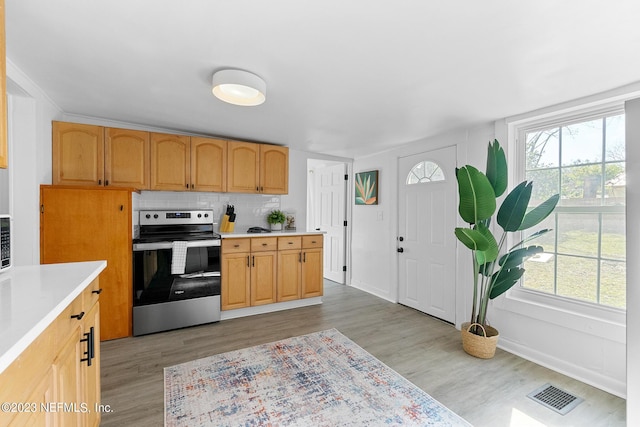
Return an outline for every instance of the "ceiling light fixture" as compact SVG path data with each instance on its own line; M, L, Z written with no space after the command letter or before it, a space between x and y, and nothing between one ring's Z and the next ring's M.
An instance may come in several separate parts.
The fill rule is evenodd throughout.
M213 86L212 92L218 99L231 104L243 106L256 106L265 102L266 96L266 82L256 75L246 71L235 69L224 69L213 74L212 81Z

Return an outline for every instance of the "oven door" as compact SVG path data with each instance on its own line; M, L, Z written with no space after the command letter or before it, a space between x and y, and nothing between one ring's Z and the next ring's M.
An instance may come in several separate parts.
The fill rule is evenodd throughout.
M219 240L188 241L185 264L184 274L176 275L171 272L173 256L173 242L141 243L133 244L133 268L134 306L140 306L216 295L220 295L220 244Z

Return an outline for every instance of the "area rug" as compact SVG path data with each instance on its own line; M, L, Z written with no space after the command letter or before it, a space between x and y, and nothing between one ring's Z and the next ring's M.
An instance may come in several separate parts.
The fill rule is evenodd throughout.
M368 426L387 425L432 426L470 426L467 422L367 352L335 329L324 331L217 355L165 368L165 426L203 426Z

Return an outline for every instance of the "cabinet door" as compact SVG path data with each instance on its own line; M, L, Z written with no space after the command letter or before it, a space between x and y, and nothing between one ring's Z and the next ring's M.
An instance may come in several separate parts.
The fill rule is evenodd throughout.
M54 185L103 185L104 175L104 129L100 126L88 125L53 121L52 126L52 181Z
M191 137L191 189L197 191L226 192L227 170L227 140L197 137Z
M154 133L150 133L151 171L151 190L184 191L188 190L190 181L190 137L166 134Z
M276 302L277 264L277 251L267 251L265 252L256 252L251 254L251 306L255 306L260 305L274 303Z
M131 336L132 327L132 298L131 203L131 192L121 189L60 188L48 186L41 186L41 206L40 235L41 263L46 264L52 263L100 260L107 260L107 266L101 274L100 284L104 291L100 294L102 308L102 340Z
M301 252L298 248L297 250L282 250L278 251L277 289L277 302L299 299L301 295Z
M303 249L302 258L302 298L315 297L323 295L323 252L322 248L314 248L312 249Z
M93 357L90 365L86 361L81 363L83 376L83 387L82 391L83 397L83 402L87 402L89 406L89 412L85 413L87 427L95 427L99 425L101 416L100 412L95 411L95 405L100 403L101 397L100 388L100 315L99 302L96 302L84 317L83 326L83 333L89 333L93 327ZM82 343L84 346L83 352L87 349L87 343Z
M223 253L221 264L221 310L228 310L250 306L250 253L235 253L227 254Z
M228 141L228 171L227 192L250 193L255 193L259 192L259 167L260 157L259 144L234 141Z
M55 402L80 405L83 401L82 390L82 376L80 360L83 356L81 342L81 324L79 321L76 327L72 329L53 363ZM57 413L57 425L64 426L74 426L83 425L81 412L72 410L63 410L63 408L55 408L59 410Z
M279 146L262 144L260 147L260 193L271 194L288 194L288 189L289 161L288 156L289 152L288 147L283 147Z
M126 187L141 189L149 189L150 173L150 153L149 132L129 130L125 129L105 128L105 186Z

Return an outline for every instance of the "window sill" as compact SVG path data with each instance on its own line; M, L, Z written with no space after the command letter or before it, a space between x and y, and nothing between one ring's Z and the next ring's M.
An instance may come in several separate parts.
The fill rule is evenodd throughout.
M529 317L602 338L621 343L626 343L626 311L618 309L596 305L541 293L536 291L521 289L511 289L505 296L494 301L495 307L502 310Z

